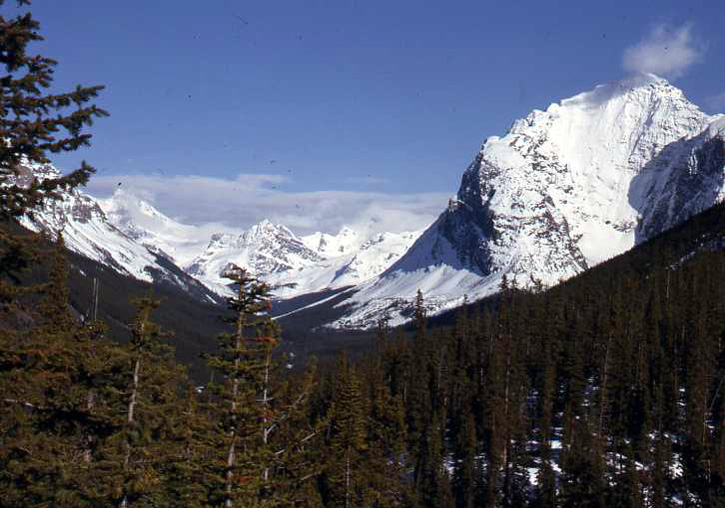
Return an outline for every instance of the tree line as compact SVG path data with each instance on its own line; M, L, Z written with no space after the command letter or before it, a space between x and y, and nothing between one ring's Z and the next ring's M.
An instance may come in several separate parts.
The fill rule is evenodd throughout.
M102 320L81 320L68 303L68 263L61 233L52 239L17 232L17 219L48 200L62 198L63 190L85 183L94 169L85 163L62 178L40 181L27 176L28 166L49 163L48 154L77 149L90 141L84 128L107 113L90 103L102 87L79 87L66 94L49 93L55 61L27 53L28 44L41 39L37 22L27 13L0 19L0 61L7 71L0 79L0 327L0 502L3 506L236 507L428 507L723 506L725 469L725 284L725 253L722 249L722 205L680 230L543 293L524 291L505 279L498 297L486 303L464 306L451 326L430 326L422 294L416 301L412 331L392 330L381 320L373 350L354 363L341 353L335 364L289 369L279 347L280 328L269 316L269 288L238 266L228 272L235 295L228 300L227 333L209 339L217 344L205 357L214 377L201 387L193 383L173 357L173 339L154 320L165 308L152 293L138 296L130 343L119 344ZM27 283L27 270L42 271L41 282Z
M229 300L228 333L217 337L217 348L206 356L215 376L205 386L194 385L173 358L172 341L152 318L164 309L150 294L138 298L131 342L123 346L112 340L101 321L80 321L68 305L67 266L62 236L41 255L50 260L45 283L18 287L23 293L3 302L0 335L0 488L5 506L219 506L429 507L722 506L725 471L725 293L725 251L705 251L673 264L666 242L653 250L663 252L644 269L629 256L545 292L531 294L505 282L497 299L461 308L453 326L428 326L422 297L417 300L414 331L391 330L381 320L374 349L354 363L342 353L334 364L290 370L279 350L279 326L268 317L267 287L238 268L228 274L238 293ZM652 250L636 256L650 259Z

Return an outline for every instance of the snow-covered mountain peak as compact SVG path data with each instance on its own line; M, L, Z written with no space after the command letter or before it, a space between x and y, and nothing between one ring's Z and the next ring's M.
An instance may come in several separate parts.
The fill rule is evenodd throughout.
M244 267L273 285L279 285L281 280L289 278L291 274L324 260L318 253L309 248L286 227L265 219L251 227L240 235L218 233L213 235L206 249L186 265L187 272L198 277L220 293L226 293L226 285L229 281L224 278L224 274L232 264Z
M362 238L356 231L347 226L343 226L336 235L318 232L300 238L310 249L314 250L326 258L332 258L347 255L359 249L362 243Z
M118 187L110 198L99 200L106 213L110 216L117 216L118 220L128 222L132 221L139 222L145 219L157 221L166 224L172 224L174 221L156 209L153 205L120 187Z
M110 197L97 200L111 223L130 237L156 253L172 259L182 265L188 262L202 250L208 241L208 233L199 227L183 224L169 217L157 209L153 205L129 191L118 187Z
M503 274L521 286L557 283L619 253L725 198L725 116L708 116L686 98L682 91L655 75L638 75L610 82L538 110L514 122L505 135L488 137L463 175L458 192L437 220L423 233L381 233L369 226L344 227L335 234L321 232L299 237L284 226L266 219L242 232L219 225L205 227L184 225L163 214L149 203L120 188L100 205L89 196L74 190L65 201L44 209L43 222L29 226L69 231L68 242L78 250L148 281L160 253L221 294L228 292L223 274L231 264L241 265L270 284L279 298L357 286L346 293L344 316L335 326L367 327L387 313L395 324L405 320L417 290L421 290L432 313L497 291ZM23 178L58 176L52 165L29 170Z
M243 235L246 242L255 242L267 240L272 240L285 238L298 241L296 236L285 226L280 224L276 224L267 219L264 219L257 224L250 227Z
M75 188L64 194L61 200L51 201L41 210L22 218L24 224L31 229L56 233L63 230L68 248L144 281L168 281L204 298L209 298L207 288L222 296L230 293L224 275L232 265L243 266L272 286L276 295L281 298L357 284L382 272L404 253L415 239L415 234L381 234L365 243L352 228L343 227L337 235L318 234L300 239L285 226L265 219L242 232L230 232L221 225L193 226L177 222L134 193L119 187L109 198L97 199ZM21 168L17 184L30 183L33 178L53 178L61 175L53 166L27 164ZM205 289L193 276L204 283ZM174 264L184 267L185 273Z
M359 236L358 233L351 228L347 226L343 226L340 230L336 236L339 238L356 238Z
M223 233L220 232L212 234L206 247L203 251L206 254L225 251L229 249L234 249L239 248L243 240L243 235L239 235L230 233Z
M655 75L640 75L609 83L533 112L515 122L504 136L487 138L474 160L464 172L458 194L436 221L397 262L376 279L363 284L345 304L353 304L353 310L337 326L368 326L386 312L399 323L418 289L422 289L433 312L459 303L465 294L474 299L495 292L504 274L521 285L552 285L633 246L635 242L678 222L722 196L724 151L716 120L688 101L683 92Z
M145 226L153 226L166 228L172 221L153 207L153 206L120 188L118 188L110 198L97 200L111 222L117 227L133 238L140 239L148 236Z
M223 273L233 264L247 268L272 286L276 297L286 298L327 289L355 285L377 275L386 269L406 251L421 232L400 234L384 233L364 242L353 229L344 226L336 236L320 232L299 238L284 226L265 220L251 227L244 233L238 236L222 234L214 235L205 251L186 266L188 272L204 281L222 294L226 291Z
M708 117L695 105L688 101L683 92L662 79L652 75L641 75L598 86L592 90L551 105L546 111L535 111L523 119L517 120L504 138L492 138L483 146L488 148L486 155L493 158L512 155L512 151L524 156L533 152L543 155L552 154L569 166L573 176L589 175L599 177L603 174L614 185L616 178L611 175L621 172L634 173L668 143L702 129L708 122Z
M60 193L59 199L48 200L41 206L21 218L20 222L30 230L38 232L42 231L54 236L62 232L67 247L73 251L107 266L118 272L145 281L173 285L204 299L214 299L209 292L201 283L189 276L167 259L162 259L158 250L149 248L123 232L111 222L96 199L86 193L80 188L73 188ZM56 178L61 174L53 165L23 164L17 183L23 186L23 179L28 182L33 178Z
M648 162L673 141L700 133L712 120L667 81L652 75L641 75L603 85L550 106L546 111L536 111L516 123L504 138L489 138L464 176L458 199L470 206L481 206L488 202L487 210L496 210L499 215L522 216L543 218L546 213L563 215L571 229L570 236L589 265L621 251L620 245L633 230L639 214L640 200L628 193L630 182ZM602 243L608 243L613 250L602 248Z

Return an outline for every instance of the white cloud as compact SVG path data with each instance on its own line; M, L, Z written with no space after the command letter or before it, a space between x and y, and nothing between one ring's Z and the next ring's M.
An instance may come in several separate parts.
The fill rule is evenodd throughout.
M217 223L232 228L245 228L265 218L286 225L299 235L317 231L336 233L345 224L361 232L400 231L421 229L430 224L445 207L449 195L441 193L389 194L379 192L349 191L288 192L276 189L276 185L284 182L286 178L276 175L241 175L235 179L188 175L100 175L92 177L86 190L94 196L105 197L113 193L120 182L123 189L148 201L162 212L183 223L198 225Z
M687 24L677 27L661 24L654 27L647 36L636 45L626 48L623 58L624 68L629 71L655 74L673 79L680 77L692 65L701 61L704 50L703 45L694 37L692 24Z

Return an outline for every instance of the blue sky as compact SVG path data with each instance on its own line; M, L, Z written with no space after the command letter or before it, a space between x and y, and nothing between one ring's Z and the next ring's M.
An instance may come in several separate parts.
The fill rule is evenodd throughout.
M627 49L660 44L680 36L684 59L666 70L688 97L708 112L725 111L725 1L529 2L347 0L161 1L34 0L32 9L47 39L41 49L60 61L55 78L60 88L82 83L107 85L98 103L112 114L93 126L93 147L55 160L60 167L69 168L85 157L100 170L93 191L107 192L116 178L144 193L164 211L189 221L221 220L208 205L206 214L197 214L195 204L180 202L163 182L180 182L196 176L223 181L255 181L246 193L266 192L280 202L299 199L314 207L314 196L347 196L328 212L346 215L339 220L353 221L346 206L359 194L365 207L401 194L415 209L415 196L422 196L420 209L430 216L457 190L461 175L486 136L503 134L513 120L550 103L628 74L622 62ZM241 214L232 219L240 228L261 217ZM302 229L315 228L313 219L295 224Z

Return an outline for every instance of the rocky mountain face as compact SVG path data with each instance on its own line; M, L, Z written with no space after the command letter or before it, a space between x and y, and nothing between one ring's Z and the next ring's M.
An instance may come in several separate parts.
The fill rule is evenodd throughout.
M723 200L725 194L725 117L721 116L716 118L703 132L692 138L685 138L669 145L642 170L633 180L630 191L631 196L641 204L641 219L636 228L637 244Z
M435 313L496 292L504 279L521 287L547 287L623 252L725 198L725 116L708 116L668 82L650 74L602 85L515 121L504 137L488 137L462 177L459 191L435 222L423 232L383 233L367 238L346 227L335 235L320 233L299 237L283 226L264 221L243 232L217 232L176 222L142 200L119 189L110 199L97 200L77 190L23 220L33 230L63 231L70 249L144 281L164 280L221 295L230 293L222 274L233 264L244 266L272 285L277 298L289 299L330 289L337 290L336 304L345 315L329 325L340 328L368 327L387 316L393 325L409 319L416 291L422 290L429 312ZM52 166L28 168L29 174L57 174Z
M54 238L61 231L67 248L92 260L97 261L121 273L143 281L176 286L202 300L215 302L219 298L199 281L187 274L167 256L160 252L148 248L115 227L106 215L96 199L76 188L63 194L63 199L47 201L42 208L21 218L21 223L30 230L45 233ZM60 174L57 169L51 165L26 164L18 183L22 185L24 179L39 178L57 178Z
M346 226L336 235L321 233L298 237L284 226L265 220L241 233L225 232L209 233L209 228L183 224L165 215L147 202L119 187L110 198L97 199L77 189L66 194L62 200L48 202L43 208L23 218L23 224L33 231L45 231L53 235L62 230L68 248L82 255L142 281L171 283L204 300L219 299L232 293L223 274L233 265L243 266L271 285L276 297L281 299L354 285L378 275L404 254L420 233L381 233L366 239ZM53 166L28 165L20 179L51 178L60 174Z
M221 293L226 283L224 274L233 264L246 268L269 283L279 291L284 284L285 276L290 271L298 272L321 262L324 258L309 248L286 227L265 220L239 235L225 234L215 234L202 254L192 260L185 268L191 274L214 285Z
M286 227L265 220L240 235L222 234L214 235L203 253L184 266L187 272L203 281L223 294L226 289L223 274L233 264L247 268L272 286L274 295L279 298L288 298L323 290L355 285L379 274L405 253L419 233L381 233L365 241L355 232L346 226L336 235L317 233L299 238Z
M461 303L464 297L479 298L497 291L505 274L508 281L524 287L552 285L624 251L719 201L723 197L724 139L723 117L705 115L678 89L656 76L644 75L600 86L516 121L504 137L489 137L464 173L457 197L402 258L377 278L364 284L343 304L352 306L346 317L332 324L338 327L370 327L381 314L389 314L393 323L405 320L417 289L423 291L432 313Z

